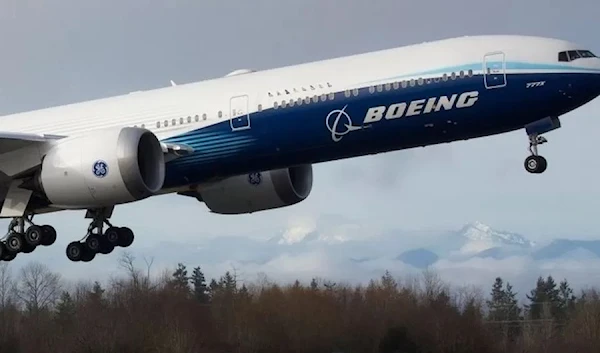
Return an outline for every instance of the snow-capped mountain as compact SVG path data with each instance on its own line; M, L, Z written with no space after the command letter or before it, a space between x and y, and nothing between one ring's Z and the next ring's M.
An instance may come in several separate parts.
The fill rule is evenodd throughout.
M477 221L466 225L458 232L464 237L472 241L485 242L493 244L516 245L526 247L531 247L536 246L534 242L528 240L523 236L515 233L499 231L493 229L489 226Z

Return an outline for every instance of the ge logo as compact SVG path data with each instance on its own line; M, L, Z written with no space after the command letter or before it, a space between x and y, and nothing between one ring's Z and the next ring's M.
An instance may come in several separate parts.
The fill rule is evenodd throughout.
M102 160L99 160L94 163L93 168L93 173L96 177L101 178L105 177L108 173L108 166L106 162Z
M260 184L262 180L262 176L260 172L254 172L256 173L252 173L248 174L248 182L253 185L258 185Z

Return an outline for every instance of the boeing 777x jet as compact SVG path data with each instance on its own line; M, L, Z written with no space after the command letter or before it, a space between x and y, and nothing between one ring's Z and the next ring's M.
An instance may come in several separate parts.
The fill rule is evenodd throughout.
M312 189L312 165L321 162L474 138L524 129L531 149L523 165L529 173L540 174L547 168L546 159L538 154L538 146L548 141L541 135L560 127L560 117L600 95L600 59L583 46L562 40L521 36L471 36L444 40L263 71L238 70L220 78L35 111L0 117L0 217L13 219L0 244L0 259L6 261L56 242L56 230L50 225L35 225L33 215L64 210L84 210L91 223L83 240L70 242L65 252L71 261L90 261L98 254L108 254L117 246L128 247L135 237L130 229L109 223L115 205L139 201L155 195L169 193L196 198L216 214L241 214L293 205L307 198Z

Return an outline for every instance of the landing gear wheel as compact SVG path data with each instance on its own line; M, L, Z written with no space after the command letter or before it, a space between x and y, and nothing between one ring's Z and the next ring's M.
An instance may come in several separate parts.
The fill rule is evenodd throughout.
M527 157L524 163L525 168L529 173L536 174L540 174L544 172L546 170L547 166L547 161L544 157L537 155L532 155L528 157Z
M42 235L41 244L44 246L49 246L53 244L56 240L57 235L56 231L53 227L48 225L41 226L42 230Z
M6 238L5 247L6 245L6 250L11 253L17 253L21 251L23 247L24 243L22 235L17 233L12 233Z
M119 246L123 247L127 247L131 245L133 243L134 239L134 235L133 231L129 228L125 227L123 227L119 229Z
M36 246L31 245L25 242L21 250L22 253L29 253L33 252L36 248Z
M75 262L80 261L82 260L83 254L85 249L84 248L83 244L80 242L76 241L69 244L66 249L66 254L69 259L70 260Z
M119 246L120 231L119 228L115 227L109 227L104 234L104 235L108 242L114 246Z
M89 262L93 260L96 254L96 253L84 248L84 251L82 256L81 259L82 262Z
M24 237L25 243L34 249L35 249L35 247L41 243L42 239L43 231L41 227L35 225L31 225L26 231Z
M111 243L108 240L105 236L101 236L103 237L100 237L100 246L99 253L102 254L108 254L112 252L114 250L115 246Z
M90 235L89 235L85 242L87 252L95 253L99 252L101 243L100 238L98 235L92 234Z
M0 258L0 260L5 261L11 261L15 259L17 255L17 253L10 253L6 251L5 251Z

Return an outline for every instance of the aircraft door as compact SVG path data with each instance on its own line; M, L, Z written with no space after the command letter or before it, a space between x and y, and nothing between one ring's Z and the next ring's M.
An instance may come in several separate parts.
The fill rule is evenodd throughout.
M249 107L249 101L247 95L242 95L230 98L230 124L232 131L236 131L241 130L250 129L250 119L248 105Z
M506 86L506 69L505 54L502 52L494 52L484 55L484 63L483 67L484 71L484 81L486 89L498 88Z

